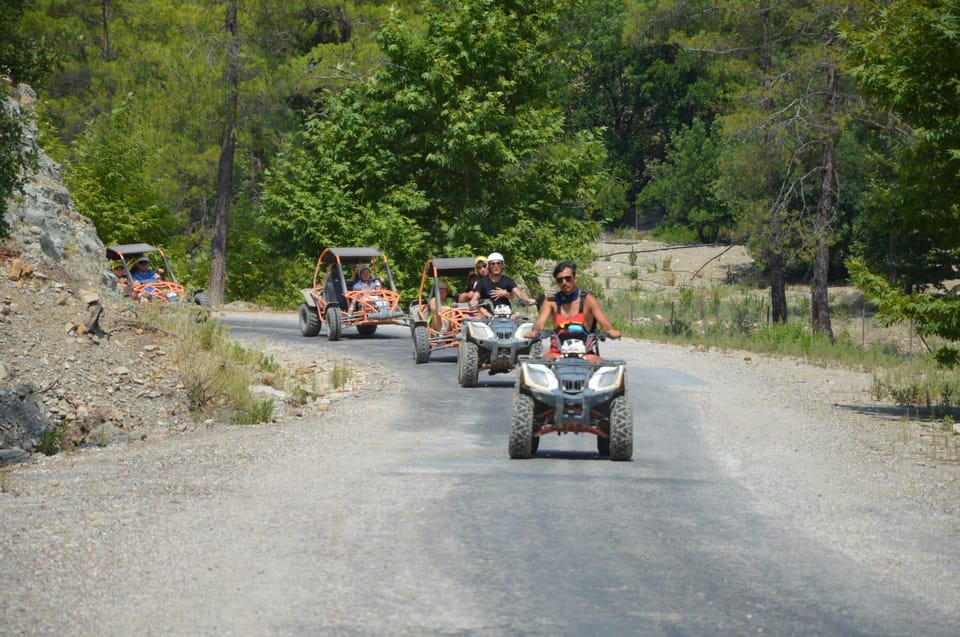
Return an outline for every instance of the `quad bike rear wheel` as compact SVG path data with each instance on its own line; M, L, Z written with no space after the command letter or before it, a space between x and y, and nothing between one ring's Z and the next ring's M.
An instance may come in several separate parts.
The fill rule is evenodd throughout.
M416 325L412 328L413 332L413 337L415 360L417 364L421 364L429 362L430 353L429 338L428 332L425 325Z
M463 341L458 345L458 381L462 387L473 387L477 384L479 369L479 353L478 346L474 343Z
M632 403L624 396L619 396L612 401L610 412L609 454L612 461L626 461L631 459L633 454L633 418Z
M512 405L510 435L508 451L511 459L524 459L529 458L535 453L533 429L533 399L526 395L517 393L514 397Z
M313 337L320 333L322 325L317 311L306 303L302 303L299 310L299 325L302 335L306 337Z
M328 330L328 340L333 341L340 340L342 331L341 318L341 311L339 307L331 305L327 307L326 314L326 319Z

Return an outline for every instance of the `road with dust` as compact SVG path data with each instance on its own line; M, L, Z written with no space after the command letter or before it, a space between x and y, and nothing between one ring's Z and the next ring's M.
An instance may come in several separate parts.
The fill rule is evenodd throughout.
M857 518L867 506L886 510L883 503L861 501L857 515L817 508L823 524L778 500L796 495L773 467L768 481L741 467L743 447L718 448L717 441L751 423L810 418L774 407L768 389L732 375L720 379L715 363L662 346L627 340L606 344L606 354L626 359L635 418L634 460L614 463L598 457L593 436L554 436L544 439L534 460L509 460L506 450L514 375L481 376L481 386L465 390L457 385L455 349L415 366L408 329L382 328L370 339L345 331L342 341L300 338L294 315L231 314L224 317L235 337L295 347L299 356L369 362L372 381L322 415L255 427L219 427L197 435L77 455L10 477L10 488L21 490L20 507L0 498L1 515L28 515L30 507L45 507L51 529L27 542L55 541L71 548L53 558L36 551L32 574L12 556L0 557L6 582L0 592L0 628L3 634L144 635L697 635L955 635L959 626L955 598L942 602L930 583L896 560L880 561L842 525L858 523L871 535L905 533L914 511ZM956 527L948 523L911 537L899 558L906 563L942 553ZM955 579L955 547L939 564ZM756 459L774 466L767 453Z

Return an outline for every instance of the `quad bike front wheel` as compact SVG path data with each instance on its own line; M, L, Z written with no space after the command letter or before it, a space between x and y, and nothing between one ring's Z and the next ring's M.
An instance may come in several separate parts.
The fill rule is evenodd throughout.
M327 307L326 314L326 319L328 330L328 340L333 341L340 340L342 331L341 314L340 308L332 305Z
M306 303L302 303L299 310L299 317L298 317L301 334L306 337L313 337L320 333L322 325L317 311Z
M626 461L631 459L633 454L633 416L632 405L626 396L619 396L612 401L610 412L609 454L612 461Z
M474 343L466 341L461 341L458 347L458 381L462 387L473 387L477 384L479 369L479 353L478 346Z
M535 453L533 429L533 412L534 404L532 398L524 394L518 394L514 396L512 404L510 433L508 450L511 459L524 459L529 458Z
M417 364L423 364L429 362L430 353L429 338L428 332L425 325L415 325L412 330L414 348L415 360Z

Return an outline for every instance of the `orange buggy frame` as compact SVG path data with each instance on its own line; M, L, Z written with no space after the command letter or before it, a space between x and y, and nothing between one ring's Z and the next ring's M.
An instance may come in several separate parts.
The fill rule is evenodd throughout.
M119 262L124 272L124 281L119 281L125 294L132 297L136 302L157 302L187 304L188 300L183 286L177 279L166 255L162 249L146 243L137 243L108 246L104 249L107 260ZM163 266L163 273L166 279L153 282L139 282L132 276L131 264L141 257L150 254L158 254ZM201 289L192 290L190 301L204 307L210 307L210 297Z
M304 300L299 309L299 323L302 335L308 337L317 336L326 325L328 340L340 340L344 328L355 327L361 336L373 336L379 325L388 324L409 325L409 316L399 309L400 300L387 257L377 249L369 247L328 247L319 255L314 274L312 287L300 290ZM382 287L375 290L352 290L344 273L344 267L366 265L383 273Z
M461 277L465 280L470 273L474 272L474 257L428 258L423 270L417 301L411 304L410 311L416 364L428 363L432 351L458 346L461 327L464 321L483 318L476 307L455 303L451 306L440 306L440 281L441 277ZM430 312L431 302L440 307L431 321Z

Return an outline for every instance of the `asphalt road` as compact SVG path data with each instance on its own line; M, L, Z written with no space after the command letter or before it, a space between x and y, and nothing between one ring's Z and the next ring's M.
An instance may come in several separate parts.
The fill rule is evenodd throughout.
M235 336L280 340L301 348L365 359L401 373L392 388L367 397L337 448L322 452L350 463L349 475L331 475L330 465L304 459L297 469L303 498L277 504L297 511L276 511L273 520L297 520L284 526L282 542L261 542L260 573L269 586L272 559L296 560L296 583L284 582L281 602L275 590L250 622L225 626L233 633L255 625L259 633L285 634L400 635L956 635L956 619L938 612L895 581L884 578L799 530L787 519L770 517L745 489L723 471L700 435L704 414L694 398L706 381L680 368L629 366L628 375L635 417L633 462L613 462L597 457L593 436L552 436L542 441L538 458L510 461L506 450L514 375L480 376L481 386L465 390L456 383L456 350L434 354L427 365L414 365L409 331L400 327L381 328L373 338L361 338L346 329L342 341L301 337L292 316L230 315L225 318ZM644 345L626 340L605 346L611 355L628 359Z

